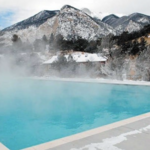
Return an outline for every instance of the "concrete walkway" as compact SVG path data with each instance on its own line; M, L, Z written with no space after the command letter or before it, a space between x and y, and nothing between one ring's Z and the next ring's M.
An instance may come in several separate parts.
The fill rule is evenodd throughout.
M57 140L39 145L25 149L23 150L149 150L150 148L150 113L148 113L143 115L132 118L108 125L106 126L91 130L81 133L68 137Z

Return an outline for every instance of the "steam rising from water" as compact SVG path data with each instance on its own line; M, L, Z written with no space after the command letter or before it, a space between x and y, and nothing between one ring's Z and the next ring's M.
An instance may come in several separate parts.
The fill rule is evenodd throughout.
M0 83L0 134L0 141L11 149L15 150L38 144L59 138L70 135L104 125L110 123L149 111L150 105L148 97L150 96L148 87L139 87L98 84L80 83L69 82L51 81L41 81L29 79L25 79L5 78L1 78ZM13 138L13 142L9 141ZM14 143L18 143L17 145Z

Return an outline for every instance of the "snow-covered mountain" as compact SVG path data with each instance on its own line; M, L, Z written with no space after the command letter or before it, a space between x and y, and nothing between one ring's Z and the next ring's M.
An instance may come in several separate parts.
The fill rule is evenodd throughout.
M36 39L38 39L42 38L44 34L45 35L49 38L51 34L53 34L55 38L58 35L62 35L64 39L69 40L76 39L80 37L81 38L88 40L94 40L100 37L106 36L107 35L111 33L115 34L116 33L114 29L110 26L104 23L99 19L97 18L98 19L93 18L83 11L68 5L63 6L60 11L43 11L32 17L16 24L3 30L3 37L8 40L6 40L7 43L11 43L11 38L13 34L17 34L22 40L23 41L27 41L28 39L31 43L32 42Z
M27 19L7 28L1 31L1 35L0 40L2 37L3 41L1 41L10 45L12 42L12 34L16 34L20 37L23 42L30 41L31 43L35 41L37 39L41 39L45 34L48 39L49 39L52 33L54 36L54 38L60 35L66 40L75 40L79 38L81 38L89 41L94 40L98 38L106 36L110 34L120 34L124 31L132 32L135 31L139 30L145 26L145 25L150 24L150 16L144 15L139 13L135 13L128 16L124 16L120 18L117 16L112 14L103 18L103 20L102 20L95 16L96 15L89 10L90 9L85 8L81 10L78 9L68 5L63 6L60 10L52 11L45 10Z
M112 32L114 32L112 28L109 29L107 25L101 22L97 23L94 19L82 11L75 8L71 6L67 5L65 5L60 11L55 20L55 31L53 31L53 32L55 36L59 34L60 34L67 40L69 40L80 37L87 40L94 40L100 37L107 35ZM112 29L111 31L109 30Z
M54 11L51 11L45 10L43 11L42 11L35 15L27 19L13 25L9 27L4 29L3 32L11 31L16 30L16 31L19 30L29 28L31 26L35 26L37 27L44 23L46 21L48 21L46 20L53 17L59 12L58 10Z
M145 26L146 25L150 24L150 16L149 16L142 14L138 13L134 13L128 16L124 16L120 18L112 14L112 15L107 16L104 18L103 18L102 22L106 23L111 26L119 32L117 33L123 33L121 32L126 31L131 32L139 30Z

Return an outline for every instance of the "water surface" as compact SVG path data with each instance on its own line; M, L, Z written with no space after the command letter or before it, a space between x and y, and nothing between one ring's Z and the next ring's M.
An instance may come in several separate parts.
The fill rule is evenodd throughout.
M150 111L150 87L142 86L117 85L107 84L86 83L53 81L25 80L21 79L19 80L1 80L0 83L0 141L10 149L13 150L17 150L39 144L74 134L98 127L108 124L131 117L142 114Z

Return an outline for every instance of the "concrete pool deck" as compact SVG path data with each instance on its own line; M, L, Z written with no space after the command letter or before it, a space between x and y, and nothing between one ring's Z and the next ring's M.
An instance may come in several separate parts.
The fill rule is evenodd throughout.
M0 144L0 150L10 150L6 147L1 143Z
M148 150L150 146L150 113L149 113L141 115L118 122L98 128L94 129L81 133L67 137L50 142L31 147L22 150Z

